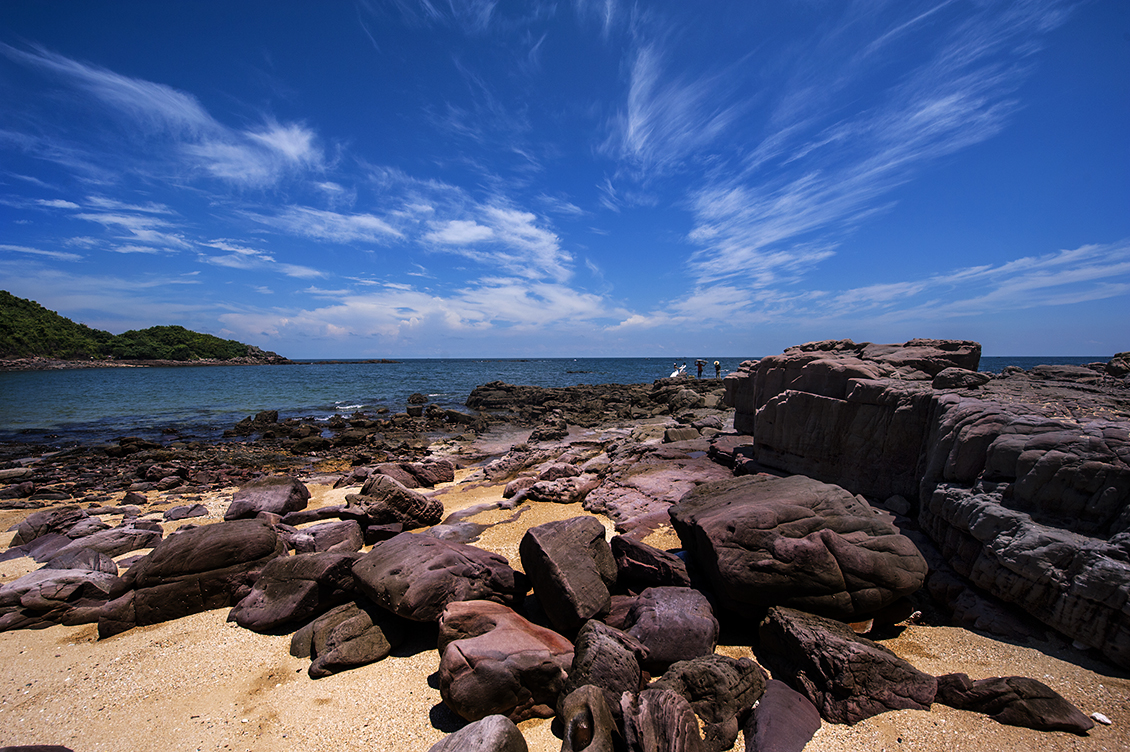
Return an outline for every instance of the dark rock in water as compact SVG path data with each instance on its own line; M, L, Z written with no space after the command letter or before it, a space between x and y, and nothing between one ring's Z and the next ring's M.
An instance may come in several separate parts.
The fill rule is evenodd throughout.
M449 735L431 747L427 752L529 752L524 738L514 722L501 715L490 715L466 726L462 729Z
M609 544L605 539L605 527L594 517L584 516L542 524L527 530L520 543L519 549L523 568L529 577L543 609L553 625L563 632L574 633L586 620L608 612L611 605L610 586L616 581L616 567Z
M312 679L323 678L332 674L381 660L404 641L409 629L409 623L364 599L335 607L296 632L291 639L290 654L296 657L309 657L313 659L308 672Z
M253 518L260 512L265 511L282 515L305 508L310 497L309 489L292 476L264 476L243 486L234 494L232 502L225 514L224 520L232 520Z
M249 593L229 613L228 619L251 631L268 632L294 622L305 622L332 607L352 598L355 592L352 566L357 557L349 554L329 553L310 553L275 558L265 565Z
M1027 677L995 677L972 682L966 674L958 673L938 677L937 702L959 709L983 713L1004 724L1046 731L1065 731L1083 735L1095 724L1075 706L1045 684Z
M563 691L563 696L587 685L595 685L603 692L610 711L619 714L619 697L625 692L636 693L642 688L645 678L640 664L647 654L647 648L634 638L619 630L594 619L586 622L577 635L574 645L574 656ZM566 712L559 707L559 716Z
M689 702L681 695L669 689L647 689L637 695L624 694L621 699L626 747L629 752L708 752L699 732L698 721Z
M353 571L360 590L377 604L403 617L416 621L436 621L450 602L469 600L488 600L511 605L528 591L528 582L524 576L514 571L503 557L469 545L446 541L434 537L406 532L377 544L354 564Z
M449 604L442 616L437 647L441 655L439 672L440 690L444 703L463 718L474 721L490 715L501 714L516 722L535 717L548 718L552 716L573 658L573 645L561 635L531 623L505 606L490 601L457 601Z
M740 613L752 614L771 605L787 605L850 621L862 620L921 587L928 567L914 544L885 519L844 489L800 476L781 478L750 476L697 487L669 510L674 528L724 606Z
M114 591L115 599L105 605L98 618L100 638L105 638L139 625L155 624L206 610L232 606L245 595L261 569L271 560L286 553L286 547L271 526L260 520L237 520L195 528L172 535L159 543L150 554L131 566L121 579L122 587Z
M621 747L621 737L618 726L608 703L606 691L601 687L590 684L585 684L578 687L560 700L558 716L562 719L563 734L562 752L613 752Z
M821 726L820 713L806 697L777 680L768 680L763 695L746 722L744 732L746 743L745 752L801 752Z
M405 487L390 476L379 474L368 477L359 494L347 494L346 500L350 508L364 515L369 524L383 524L400 523L410 529L438 524L442 521L443 506L441 501L423 495Z
M766 672L756 663L748 658L738 659L712 654L691 660L674 663L650 688L672 690L687 699L703 726L705 748L713 752L730 749L735 743L740 723L763 695L768 678Z
M672 586L677 587L689 587L691 583L684 561L680 557L619 534L611 539L610 546L617 565L617 588L623 591L638 593L650 587Z
M829 722L851 724L889 710L902 709L928 710L935 698L938 683L935 678L918 670L885 647L857 635L847 624L791 609L773 607L759 629L761 651L774 674L790 681L794 689L806 696Z
M654 674L664 671L673 663L712 654L718 641L719 625L708 600L701 592L688 587L656 587L647 589L634 598L625 618L624 631L648 649L642 663L643 667Z

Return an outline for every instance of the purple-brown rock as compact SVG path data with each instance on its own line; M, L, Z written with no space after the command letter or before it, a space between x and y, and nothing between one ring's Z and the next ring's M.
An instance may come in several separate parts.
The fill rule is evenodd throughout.
M429 536L405 532L377 544L354 564L353 571L359 590L379 605L405 618L416 621L436 621L451 601L488 600L504 604L512 604L527 593L528 583L524 576L514 571L503 557L466 544L452 542Z
M449 604L440 619L438 647L441 656L439 674L441 698L452 710L465 719L474 721L496 713L517 722L535 717L547 718L552 717L573 659L573 644L557 633L529 622L509 608L490 601L457 601Z
M753 614L767 606L784 605L850 621L861 620L920 588L927 572L927 564L913 543L888 521L844 489L800 476L785 477L750 476L699 486L669 510L673 525L688 552L711 583L721 604L740 613Z

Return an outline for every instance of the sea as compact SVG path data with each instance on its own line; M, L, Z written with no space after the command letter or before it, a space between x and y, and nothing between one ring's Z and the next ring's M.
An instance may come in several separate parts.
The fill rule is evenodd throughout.
M294 365L104 368L40 371L0 372L0 441L64 447L110 442L125 436L162 439L215 441L239 420L265 410L277 410L281 420L293 417L322 421L359 412L372 414L382 407L402 413L411 394L420 393L441 407L462 410L473 388L494 381L549 387L585 384L646 384L671 375L675 366L685 364L691 377L696 374L694 357L674 362L668 358L542 358L534 359L410 359L386 363L355 361L296 361ZM1038 357L981 357L981 370L999 372L1009 364L1027 369L1039 364L1082 364L1109 360L1109 356ZM748 358L708 358L703 377L714 377L713 361L718 359L723 377Z

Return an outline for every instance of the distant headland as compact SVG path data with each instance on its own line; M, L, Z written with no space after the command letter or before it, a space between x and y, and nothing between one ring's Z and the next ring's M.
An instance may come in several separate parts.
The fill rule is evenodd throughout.
M115 367L290 364L292 360L255 346L189 330L180 326L156 326L140 330L132 330L116 335L75 322L30 300L20 298L0 289L0 370L44 370L74 368Z

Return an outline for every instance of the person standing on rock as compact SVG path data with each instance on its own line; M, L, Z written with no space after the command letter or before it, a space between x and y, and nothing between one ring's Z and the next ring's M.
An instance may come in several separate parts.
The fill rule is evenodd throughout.
M717 360L713 363L716 374L716 378L720 378L720 369L721 371L720 362Z
M696 359L697 374L697 378L701 380L702 376L704 363L705 362L700 359Z

